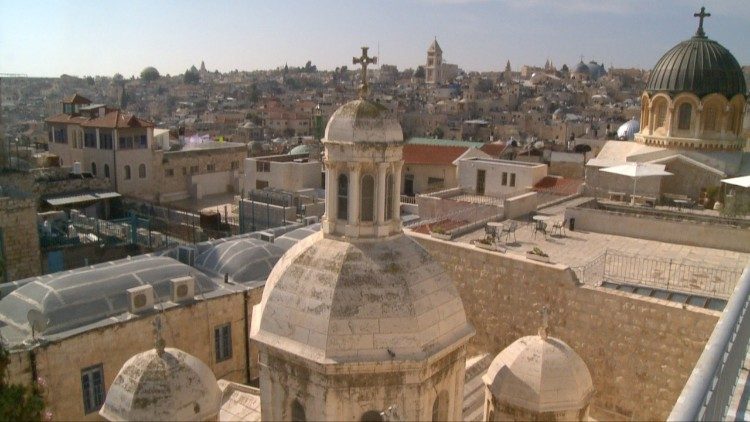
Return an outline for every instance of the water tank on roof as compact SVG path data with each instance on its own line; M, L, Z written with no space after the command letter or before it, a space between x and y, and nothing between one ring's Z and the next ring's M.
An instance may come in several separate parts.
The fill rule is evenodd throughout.
M72 173L78 175L80 175L82 171L81 168L81 163L77 161L73 163L72 168Z

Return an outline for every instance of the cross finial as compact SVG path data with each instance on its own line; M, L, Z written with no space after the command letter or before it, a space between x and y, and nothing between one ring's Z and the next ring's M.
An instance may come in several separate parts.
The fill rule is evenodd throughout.
M543 340L547 340L547 333L549 322L549 310L547 306L543 306L540 312L542 316L542 323L539 329L538 334Z
M161 357L164 353L165 342L162 336L162 326L161 315L157 315L152 323L154 327L155 345L155 349L157 350L157 354Z
M705 7L701 7L700 12L698 13L694 13L694 17L698 17L699 19L699 25L695 35L698 37L705 37L705 33L703 29L703 26L704 18L712 16L711 15L711 14L705 12Z
M370 47L362 46L362 55L359 57L353 57L353 64L360 64L362 67L361 80L362 78L361 84L359 88L359 97L362 99L366 98L369 90L367 78L367 66L370 64L377 64L377 57L368 57L367 53L369 48Z

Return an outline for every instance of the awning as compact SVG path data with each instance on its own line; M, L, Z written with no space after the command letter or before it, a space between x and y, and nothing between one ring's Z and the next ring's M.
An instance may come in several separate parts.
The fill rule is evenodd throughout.
M739 186L745 188L750 188L750 175L745 176L726 179L721 180L721 182L726 183L732 185Z
M89 193L83 193L74 195L51 198L46 199L46 201L49 205L56 206L61 206L108 199L119 197L122 196L116 192L91 192Z

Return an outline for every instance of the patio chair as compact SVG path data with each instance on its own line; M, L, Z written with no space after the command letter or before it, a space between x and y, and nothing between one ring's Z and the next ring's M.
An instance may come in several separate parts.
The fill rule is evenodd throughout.
M492 240L493 244L496 241L497 237L496 228L488 225L485 225L485 237Z
M557 231L561 236L565 236L565 226L567 223L567 219L562 219L564 220L559 220L554 222L552 226L551 233L552 234L553 234Z
M514 243L517 242L515 234L515 232L517 228L518 223L515 221L511 221L509 225L507 227L503 226L502 232L500 236L505 235L505 239L506 243L508 242L510 235L513 235L514 239Z
M542 221L536 221L534 225L533 237L534 239L537 233L538 232L542 232L544 236L544 237L546 241L547 229L547 223L546 223Z

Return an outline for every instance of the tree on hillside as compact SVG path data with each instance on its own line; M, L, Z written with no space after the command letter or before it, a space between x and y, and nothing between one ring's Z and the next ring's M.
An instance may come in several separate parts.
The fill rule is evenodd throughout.
M200 75L198 70L197 70L194 65L191 69L186 70L186 71L183 77L183 82L186 84L191 84L195 85L199 83L200 81Z
M157 80L161 77L157 69L153 67L145 67L140 74L140 77L143 81L148 82L152 82Z
M39 388L36 384L32 387L16 384L12 384L8 383L8 367L11 361L10 354L6 348L4 341L0 337L0 420L6 421L15 420L40 420L42 417L42 412L44 408L44 403L40 393Z
M425 70L423 66L418 66L417 70L415 71L413 76L416 78L421 79L425 78Z

